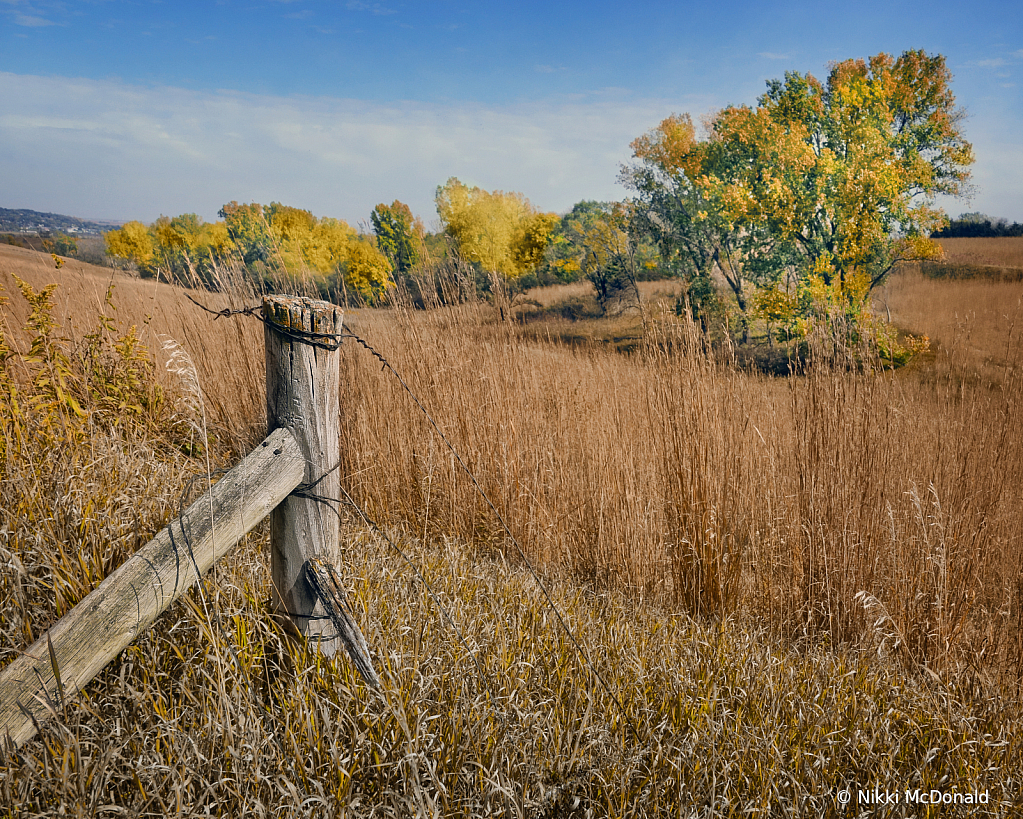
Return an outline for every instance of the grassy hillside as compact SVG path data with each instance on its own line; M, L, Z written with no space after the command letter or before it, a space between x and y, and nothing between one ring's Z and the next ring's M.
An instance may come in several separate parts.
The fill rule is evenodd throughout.
M391 546L347 507L344 575L385 685L379 694L365 690L346 661L313 657L268 616L267 533L251 534L186 601L173 607L20 752L0 757L0 803L14 815L325 815L685 816L902 814L906 807L857 804L859 789L987 792L981 808L911 806L920 815L1013 815L1023 766L1017 691L1023 675L1023 438L1019 333L1009 316L1019 309L1019 284L934 281L909 273L893 281L877 301L903 329L930 334L934 351L896 373L864 372L822 363L801 377L771 378L742 371L706 351L693 327L652 308L642 340L629 355L583 337L607 338L606 328L581 323L580 342L564 346L536 328L497 322L486 304L424 312L351 310L345 322L399 370L475 474L544 578L591 666L578 655L507 536L399 385L355 343L343 346L344 487L393 539ZM51 257L0 246L4 333L13 351L4 364L24 411L4 431L0 556L0 664L9 661L174 514L189 478L204 472L203 449L227 465L263 434L262 327L244 316L213 320L171 287L72 262L55 271ZM11 273L38 290L52 281L56 326L45 342ZM202 393L165 367L167 337L189 352ZM257 302L238 289L233 296L201 295L213 307ZM60 372L67 387L58 397L50 375ZM837 802L850 787L853 806Z

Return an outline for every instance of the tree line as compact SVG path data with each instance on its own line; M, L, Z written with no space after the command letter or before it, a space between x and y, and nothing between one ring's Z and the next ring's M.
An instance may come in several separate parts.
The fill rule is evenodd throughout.
M370 217L372 234L360 234L344 222L280 204L226 204L220 211L221 222L206 224L192 213L150 224L130 223L106 235L110 252L145 271L188 269L194 276L234 254L254 276L265 275L268 265L311 271L326 292L346 288L373 302L383 301L396 279L448 255L476 270L481 286L496 293L510 287L590 279L603 306L636 290L637 279L667 275L683 281L683 306L701 321L722 310L734 317L737 333L748 339L751 321L763 318L790 336L804 334L823 316L855 325L865 320L869 295L899 263L940 257L942 248L933 239L951 227L935 202L937 195L964 195L974 152L964 136L944 57L909 50L897 58L885 54L835 63L824 80L794 71L770 82L755 106L729 106L696 125L690 113L673 114L632 142L632 160L621 168L620 180L631 195L620 202L580 201L566 214L543 213L519 193L483 190L452 178L438 187L435 200L443 231L431 236L403 202L377 206Z
M1018 237L1023 236L1023 225L1017 222L1009 223L1005 218L994 218L981 213L971 213L961 214L959 218L951 220L946 226L932 233L932 238L967 238Z

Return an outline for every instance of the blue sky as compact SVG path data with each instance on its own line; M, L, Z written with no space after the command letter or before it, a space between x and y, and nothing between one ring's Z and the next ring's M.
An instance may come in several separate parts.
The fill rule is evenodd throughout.
M620 199L628 193L616 183L619 165L629 160L629 142L675 111L701 116L729 104L755 103L766 81L790 70L826 76L829 61L918 48L946 56L976 155L974 200L943 203L952 215L971 209L1023 222L1023 15L1012 2L871 2L824 7L821 3L547 2L504 3L278 0L202 2L0 0L0 204L98 218L148 220L193 211L212 221L225 201L279 201L359 224L377 202L406 201L429 225L436 220L432 194L450 175L488 189L519 190L544 210L564 211L581 198Z

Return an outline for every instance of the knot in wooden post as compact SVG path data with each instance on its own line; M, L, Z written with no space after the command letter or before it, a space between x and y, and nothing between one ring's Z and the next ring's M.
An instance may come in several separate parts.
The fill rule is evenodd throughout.
M330 500L330 504L311 497L291 495L271 513L271 565L274 607L279 613L287 615L306 638L318 641L320 651L330 657L338 650L339 642L332 623L306 578L305 565L314 557L336 566L340 561L340 522L334 508L340 494L339 450L340 422L340 340L344 311L329 302L291 296L272 295L264 297L262 306L265 328L268 432L286 426L295 438L306 460L304 483L307 494Z

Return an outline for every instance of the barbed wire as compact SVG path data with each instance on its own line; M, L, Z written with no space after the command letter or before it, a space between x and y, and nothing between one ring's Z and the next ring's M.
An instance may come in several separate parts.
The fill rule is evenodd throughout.
M187 299L206 312L212 314L215 320L222 317L228 317L236 315L243 315L255 318L282 335L311 346L329 351L336 351L340 345L340 340L347 335L343 333L337 334L312 332L286 326L268 319L260 313L262 306L254 306L242 308L224 308L218 311L207 307L196 300L189 295L185 294Z
M255 306L236 309L225 308L219 311L208 308L186 294L190 301L216 318L240 315L255 317L275 331L303 344L335 351L343 338L350 338L374 356L382 365L381 369L391 373L423 414L469 479L508 537L520 559L537 584L548 606L586 668L590 671L620 711L637 741L643 742L637 728L624 706L609 684L596 668L562 616L549 591L530 561L508 524L459 453L422 402L404 379L385 357L364 339L350 330L334 334L297 331L274 322L259 313L261 306ZM382 535L382 531L365 516L343 488L344 494L368 524ZM312 482L313 487L329 473L325 473ZM406 556L397 550L411 567L415 568ZM329 471L336 471L340 463ZM434 595L435 602L440 603Z
M479 661L451 614L440 600L435 591L422 573L415 565L410 558L378 524L368 516L362 508L342 486L340 490L344 497L343 501L352 508L368 527L382 538L388 545L407 565L422 584L427 593L450 626L475 665L480 678L490 695L496 713L501 716L496 710L497 697L490 685ZM324 504L337 515L339 522L345 523L339 509L343 499L335 499L305 492L299 494L296 489L294 496L308 499Z

